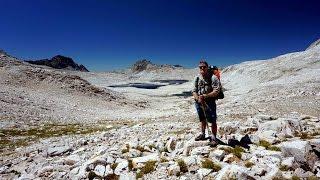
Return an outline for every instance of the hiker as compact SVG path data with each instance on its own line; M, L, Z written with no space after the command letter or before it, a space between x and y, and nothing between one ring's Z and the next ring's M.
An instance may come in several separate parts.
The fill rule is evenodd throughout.
M211 145L217 144L216 143L217 126L216 122L217 118L216 109L216 97L218 96L220 88L220 82L218 78L214 75L208 71L208 66L209 67L207 62L202 59L199 63L199 70L200 74L195 78L194 82L194 86L192 92L195 101L195 105L201 125L201 134L194 139L197 141L204 140L206 139L205 135L205 131L208 124L207 122L212 124L211 128L212 136L210 139Z

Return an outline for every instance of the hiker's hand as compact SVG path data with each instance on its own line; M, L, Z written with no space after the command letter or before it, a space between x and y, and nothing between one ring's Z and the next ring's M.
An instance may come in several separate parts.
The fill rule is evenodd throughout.
M199 104L200 103L203 103L204 101L204 96L202 95L200 95L198 99Z

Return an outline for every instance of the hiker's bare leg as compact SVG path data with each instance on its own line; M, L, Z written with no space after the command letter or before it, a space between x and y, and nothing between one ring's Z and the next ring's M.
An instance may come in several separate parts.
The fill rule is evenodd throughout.
M201 121L201 131L205 136L206 124L207 124L205 120L203 118Z
M217 134L217 124L216 123L212 123L211 125L211 129L214 136L215 138Z

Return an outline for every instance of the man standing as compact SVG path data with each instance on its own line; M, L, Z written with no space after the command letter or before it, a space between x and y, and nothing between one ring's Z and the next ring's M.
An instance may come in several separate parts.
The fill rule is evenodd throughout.
M217 116L216 109L216 105L215 101L220 89L220 82L218 78L214 75L208 72L208 63L202 59L199 63L199 68L200 74L196 77L194 81L194 85L192 93L195 101L195 106L200 120L201 126L201 134L195 138L196 141L205 140L205 132L207 121L212 124L211 129L213 136L209 139L211 139L211 145L216 144L217 124L216 125Z

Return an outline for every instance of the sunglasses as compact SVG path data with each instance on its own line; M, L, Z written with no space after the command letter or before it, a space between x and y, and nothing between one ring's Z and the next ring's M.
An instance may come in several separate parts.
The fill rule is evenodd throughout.
M206 69L208 67L206 66L199 66L199 69Z

